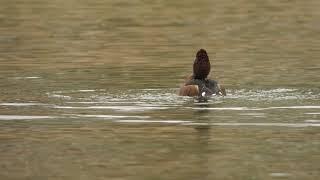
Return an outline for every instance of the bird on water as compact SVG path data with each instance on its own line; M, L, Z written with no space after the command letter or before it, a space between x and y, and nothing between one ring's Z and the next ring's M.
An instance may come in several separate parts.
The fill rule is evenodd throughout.
M201 97L215 95L221 95L225 96L226 92L224 88L216 81L208 78L209 72L210 74L211 66L210 61L207 53L205 49L200 49L196 54L196 56L193 65L193 74L186 79L185 83L181 86L179 91L179 95L184 96L199 96Z

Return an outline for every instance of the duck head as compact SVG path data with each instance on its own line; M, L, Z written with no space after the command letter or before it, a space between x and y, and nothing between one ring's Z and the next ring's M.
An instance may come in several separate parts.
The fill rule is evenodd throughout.
M193 74L195 79L206 79L208 75L210 72L211 67L210 63L209 58L206 51L203 49L201 49L197 52L196 57L193 66Z

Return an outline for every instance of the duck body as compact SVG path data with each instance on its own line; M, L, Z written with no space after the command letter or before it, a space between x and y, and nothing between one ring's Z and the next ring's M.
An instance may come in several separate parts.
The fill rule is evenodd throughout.
M222 87L220 85L217 81L210 79L195 79L194 76L191 76L191 78L187 79L185 83L180 87L179 95L184 96L206 96L217 95L221 95L225 96L226 94L225 89Z

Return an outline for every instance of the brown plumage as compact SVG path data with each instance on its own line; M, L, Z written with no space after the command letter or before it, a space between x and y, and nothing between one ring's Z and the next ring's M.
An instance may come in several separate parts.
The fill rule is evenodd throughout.
M195 79L206 79L208 75L210 72L211 67L210 63L209 58L206 51L203 49L201 49L197 52L196 57L193 66L193 74Z
M199 94L199 90L198 85L184 85L180 87L179 94L181 96L198 96Z

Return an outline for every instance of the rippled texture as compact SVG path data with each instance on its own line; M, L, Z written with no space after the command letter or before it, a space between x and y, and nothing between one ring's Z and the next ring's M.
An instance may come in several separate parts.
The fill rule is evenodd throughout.
M320 62L320 25L320 1L315 0L305 1L264 1L242 0L237 2L228 0L144 1L140 0L124 1L80 1L0 0L0 179L174 179L315 179L319 178L320 120ZM178 87L191 72L195 54L200 47L207 50L212 66L211 77L226 86L228 97L211 97L208 102L200 103L194 98L177 96Z

